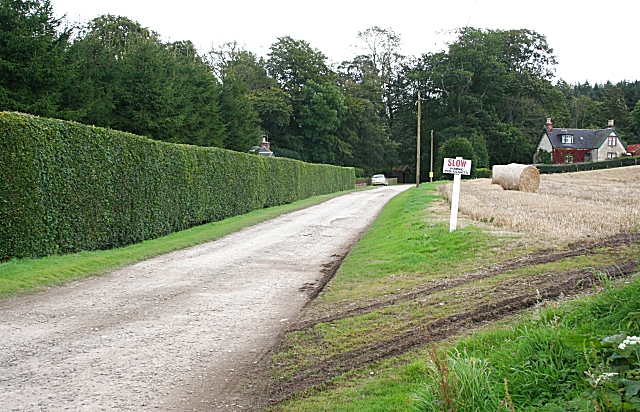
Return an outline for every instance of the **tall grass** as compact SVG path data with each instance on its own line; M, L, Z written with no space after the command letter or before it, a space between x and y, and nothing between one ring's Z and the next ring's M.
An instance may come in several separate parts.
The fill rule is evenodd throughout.
M452 351L447 354L446 359L441 359L439 356L431 359L429 374L430 382L425 384L414 396L412 404L412 409L417 412L439 412L443 411L460 412L497 411L501 408L502 402L499 395L493 386L489 364L486 360L468 356Z

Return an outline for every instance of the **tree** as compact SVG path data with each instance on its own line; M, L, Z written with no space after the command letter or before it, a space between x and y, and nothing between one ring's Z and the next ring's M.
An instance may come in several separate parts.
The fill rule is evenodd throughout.
M235 150L243 151L258 143L260 136L264 133L277 139L285 132L293 112L288 95L278 87L278 83L268 75L263 61L259 59L252 53L245 50L235 42L221 45L209 52L209 61L214 73L222 83L221 103L228 132L226 147Z
M490 159L488 151L486 145L486 140L482 134L475 132L468 138L472 145L473 150L476 156L476 168L490 168Z
M471 142L467 139L458 136L447 140L440 146L435 164L442 165L445 158L453 158L460 157L472 161L471 168L471 173L470 177L475 177L477 166L477 158ZM442 168L436 168L436 177L440 179L453 179L453 175L445 174L442 173Z
M384 29L377 26L374 26L358 33L358 38L364 42L367 53L357 57L354 63L366 63L360 68L366 68L366 71L362 70L363 74L368 74L370 79L372 86L379 88L379 91L384 110L381 114L388 124L392 125L394 117L395 107L393 96L391 89L391 83L400 63L405 58L399 52L402 43L401 37L394 32L391 28Z
M348 81L342 85L344 97L344 103L347 108L344 118L338 133L342 140L349 142L353 146L351 160L345 160L345 164L357 167L362 170L365 176L390 170L398 164L396 152L398 145L389 138L386 125L380 116L380 104L362 97L361 87L367 87L357 83Z
M275 137L286 134L293 112L290 96L281 89L276 86L272 86L267 88L254 90L248 95L251 100L254 108L259 115L261 128L269 135Z
M449 50L423 56L408 67L407 75L422 92L425 97L425 116L435 119L433 125L439 142L457 135L468 137L478 134L485 137L489 157L492 164L507 162L529 162L534 151L543 119L551 113L555 116L569 118L564 95L554 89L550 82L555 62L552 49L548 45L544 36L529 30L482 30L474 28L459 29L457 39L447 46Z
M138 134L149 135L151 118L146 108L156 99L150 93L159 93L160 82L167 78L160 73L163 62L157 61L163 57L157 52L163 48L158 35L126 17L104 15L93 19L84 26L71 46L68 55L67 64L74 68L75 78L65 95L67 111L65 117L85 123L127 131ZM140 98L139 102L134 100Z
M627 134L631 134L631 120L629 116L629 111L624 99L621 88L609 82L604 86L603 93L603 98L600 106L604 125L606 120L614 119L616 128L625 138Z
M326 64L326 57L319 51L311 47L307 42L284 36L272 45L266 65L267 71L278 83L285 94L278 96L274 93L270 95L280 99L270 101L284 108L287 96L291 103L291 117L288 126L279 128L284 132L277 137L276 147L298 153L303 160L308 161L338 164L344 164L352 155L352 145L339 133L346 110L343 93L336 84L337 76ZM279 122L283 126L285 122Z
M211 74L208 66L197 53L194 45L189 41L170 43L167 47L173 58L171 78L173 83L171 88L175 104L174 108L174 118L181 121L175 123L173 137L168 136L168 140L177 142L203 146L223 147L226 136L226 127L223 120L221 104L219 100L220 87L216 80Z
M636 133L633 139L627 139L627 143L640 143L640 99L635 105L635 106L630 115L632 122L633 122Z
M62 90L68 77L64 59L71 30L62 27L62 20L54 17L50 0L0 0L0 110L15 110L45 116L54 116L59 108Z
M291 95L294 101L309 79L321 85L335 79L335 75L326 64L326 56L318 50L311 47L306 41L300 40L296 40L288 36L279 38L277 42L271 45L266 64L268 72L278 83L283 90Z
M347 110L342 93L337 86L329 84L319 84L309 79L301 91L301 105L297 122L304 138L301 146L297 148L309 162L326 163L342 165L346 159L350 158L352 154L352 145L338 137L338 132Z
M221 119L219 104L219 87L208 66L197 53L192 43L187 41L164 44L158 34L125 17L107 15L98 17L87 24L69 49L67 64L72 67L76 76L65 94L65 106L64 117L86 123L126 131L160 140L206 146L223 146L225 129Z
M398 144L390 139L389 134L390 129L385 107L383 83L375 63L379 59L365 54L356 56L352 61L342 63L339 68L338 75L338 82L345 97L345 104L348 109L340 132L344 140L349 141L353 145L352 158L349 164L361 169L366 176L390 170L400 162L397 156Z

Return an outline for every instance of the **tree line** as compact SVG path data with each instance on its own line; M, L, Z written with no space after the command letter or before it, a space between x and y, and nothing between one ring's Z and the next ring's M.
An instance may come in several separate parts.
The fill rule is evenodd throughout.
M602 128L612 118L626 143L640 142L640 88L638 81L601 84L552 82L556 60L544 36L531 30L486 30L469 27L457 30L446 50L414 57L401 55L401 37L391 29L372 27L358 33L359 53L351 60L333 66L325 55L305 41L285 36L273 43L265 58L257 55L232 41L201 54L190 41L163 42L159 34L123 16L102 15L78 27L67 26L63 18L55 18L50 0L0 0L0 110L18 111L121 130L169 142L218 147L246 152L266 134L276 155L312 162L357 167L365 176L403 165L416 166L417 94L422 93L422 131L434 130L435 149L454 137L469 140L479 168L511 162L530 163L547 116L559 127ZM428 139L423 138L421 167L427 174L430 155Z

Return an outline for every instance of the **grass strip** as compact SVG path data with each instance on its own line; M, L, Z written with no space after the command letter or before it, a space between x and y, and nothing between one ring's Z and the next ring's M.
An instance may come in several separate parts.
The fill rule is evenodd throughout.
M170 234L166 236L121 248L98 251L87 251L66 255L55 255L37 259L14 259L0 264L0 299L16 295L35 291L44 287L61 284L74 280L102 274L160 255L218 239L229 234L278 216L322 203L348 192L339 192L332 194L317 196L285 205L254 211L249 213Z
M442 220L442 215L432 211L433 204L443 199L437 191L438 183L426 183L417 188L404 192L391 199L357 245L349 253L327 291L321 294L315 305L332 305L342 302L352 302L409 289L414 285L439 277L453 275L477 266L479 262L493 261L506 256L506 252L500 247L508 241L485 232L474 226L463 227L453 232L449 232L449 221Z

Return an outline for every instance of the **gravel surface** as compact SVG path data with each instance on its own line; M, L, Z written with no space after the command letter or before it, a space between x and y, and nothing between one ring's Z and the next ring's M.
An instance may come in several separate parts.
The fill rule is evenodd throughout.
M383 187L347 194L310 208L273 219L210 243L151 259L107 275L73 283L38 294L6 300L0 303L0 411L207 410L222 408L241 410L242 406L229 397L239 379L272 347L323 282L323 269L340 260L368 226L389 199L410 186Z

